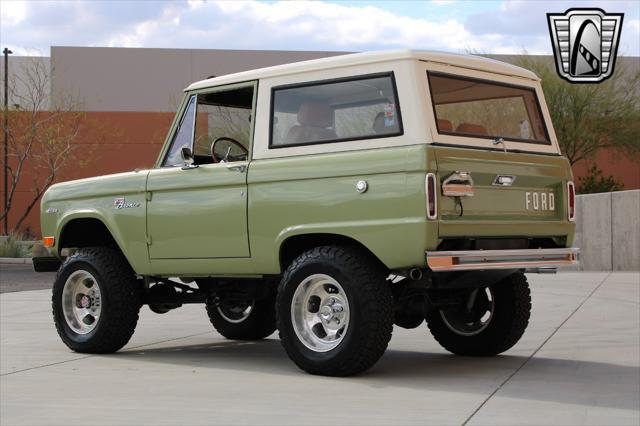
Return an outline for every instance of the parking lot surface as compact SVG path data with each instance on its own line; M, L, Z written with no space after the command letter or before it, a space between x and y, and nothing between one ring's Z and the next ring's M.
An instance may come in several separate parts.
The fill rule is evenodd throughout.
M424 326L410 331L396 328L388 350L379 363L367 373L351 378L312 377L300 371L290 362L275 336L260 342L228 342L212 330L202 305L192 305L158 316L144 306L135 336L121 352L111 355L87 355L70 352L58 339L51 319L49 290L11 292L0 295L0 424L128 425L257 424L307 424L330 425L353 424L459 424L480 425L551 424L640 425L640 273L561 273L557 275L530 275L533 303L531 323L522 340L509 352L493 358L454 357L439 347Z
M14 292L27 290L50 289L55 278L56 272L39 273L35 272L31 263L27 264L0 264L0 293Z

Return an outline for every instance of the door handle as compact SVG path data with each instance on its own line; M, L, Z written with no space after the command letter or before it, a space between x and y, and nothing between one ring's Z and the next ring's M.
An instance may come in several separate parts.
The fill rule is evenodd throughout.
M234 171L242 173L246 170L247 166L245 165L232 165L234 166L229 166L226 168L230 171Z

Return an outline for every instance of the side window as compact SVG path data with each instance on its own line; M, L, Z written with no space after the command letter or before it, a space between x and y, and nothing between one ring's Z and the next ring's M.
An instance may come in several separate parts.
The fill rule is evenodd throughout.
M198 95L196 120L195 140L193 149L195 164L207 164L221 162L242 161L247 159L250 146L252 123L253 93L253 85L231 90Z
M188 105L181 119L178 129L175 134L173 141L163 163L163 167L167 167L180 166L184 164L181 154L182 147L191 147L191 145L193 134L194 118L196 106L196 97L192 95L188 102Z
M402 135L402 126L395 85L392 73L380 76L357 77L336 81L318 82L272 89L272 104L270 148L375 138Z

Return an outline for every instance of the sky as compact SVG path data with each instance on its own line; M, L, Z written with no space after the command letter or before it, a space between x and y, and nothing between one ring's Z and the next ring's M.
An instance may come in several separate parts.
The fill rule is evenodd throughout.
M547 25L546 12L561 13L572 7L599 7L608 12L625 13L619 49L621 55L640 56L640 1L515 1L456 1L444 0L422 1L213 1L194 0L186 1L126 0L90 1L0 0L0 47L8 47L17 55L49 55L49 46L94 46L127 47L340 51L361 51L397 48L409 48L469 53L511 54L526 51L531 54L551 54L552 50Z

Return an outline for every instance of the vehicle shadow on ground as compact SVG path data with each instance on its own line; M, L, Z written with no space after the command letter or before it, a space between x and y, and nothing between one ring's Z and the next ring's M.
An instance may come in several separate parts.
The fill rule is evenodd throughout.
M638 411L638 395L640 391L640 371L637 367L598 362L535 357L527 362L528 357L508 354L489 358L464 357L447 354L394 350L388 350L377 365L369 371L358 376L346 378L331 378L308 376L310 380L337 380L369 385L381 389L399 387L433 391L470 392L488 395L525 362L526 366L500 391L499 396L505 397L605 407ZM256 342L236 341L220 341L206 344L165 346L161 348L133 348L108 357L112 358L186 366L195 370L212 368L238 370L288 376L305 375L288 358L277 339L268 339ZM585 388L597 391L585 392Z

